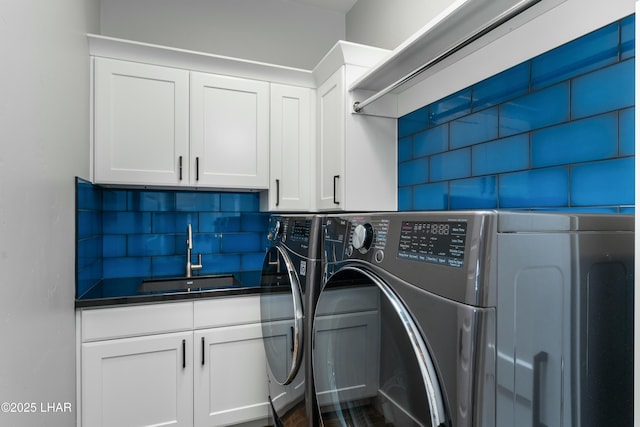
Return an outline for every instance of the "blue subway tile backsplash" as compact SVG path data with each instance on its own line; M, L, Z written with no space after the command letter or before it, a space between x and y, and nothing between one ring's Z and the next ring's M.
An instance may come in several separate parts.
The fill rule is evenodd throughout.
M528 93L530 85L530 63L523 63L498 74L479 83L473 86L472 110L477 111L489 107L498 105L507 100L519 97Z
M427 128L428 122L428 107L423 107L408 114L403 117L403 120L398 120L398 137L402 137L418 132Z
M536 168L593 161L616 157L618 153L618 115L616 112L580 120L573 121L531 132L532 167Z
M635 55L635 16L631 16L626 18L621 21L621 58L622 60L634 57Z
M486 141L492 140L498 137L498 108L489 108L454 121L450 122L450 145L452 149L464 147Z
M445 210L448 206L448 185L445 181L439 183L418 185L413 188L412 210Z
M434 103L429 106L429 121L430 125L436 125L445 123L467 114L471 111L471 92L469 89L465 89Z
M103 263L102 204L102 196L101 191L90 183L81 179L76 179L76 274L77 294L82 295L102 280Z
M515 136L499 139L483 144L479 144L472 147L472 176L480 176L527 169L530 163L530 150L529 135L525 134L521 134Z
M471 175L471 149L469 148L460 149L449 151L431 156L430 161L430 169L429 173L430 181L433 182L468 177Z
M620 110L619 121L620 140L619 143L619 156L632 156L635 152L635 108L630 108L625 110Z
M77 178L77 297L80 297L104 279L128 278L132 277L153 278L184 275L186 260L186 226L191 223L193 231L193 257L195 262L198 253L202 255L203 268L198 274L226 274L231 273L245 277L259 276L266 246L265 236L268 225L268 213L259 213L259 193L242 193L198 191L163 191L103 188Z
M413 185L427 182L429 170L428 158L422 158L402 163L399 167L398 174L398 181L400 186L409 185Z
M571 210L634 213L635 95L635 16L632 15L475 84L398 119L398 207L399 211L491 208Z
M572 94L571 105L573 118L580 118L592 115L633 106L635 93L634 88L634 60L630 59L625 61L577 78L572 83Z
M573 206L616 205L634 205L634 188L633 184L625 185L634 182L634 158L627 157L608 161L594 162L576 165L572 168L571 183L571 198Z
M503 137L533 130L567 121L569 118L569 102L570 88L569 84L565 82L524 96L500 105L499 130L499 135Z
M464 179L452 181L450 185L450 205L451 209L492 209L497 207L497 180L495 176L484 176L476 178Z
M447 151L448 147L449 124L444 124L446 125L437 126L425 131L418 133L413 136L413 146L412 155L416 158L421 158L433 154Z
M560 168L530 169L526 171L504 174L499 176L499 197L498 195L499 206L503 208L523 208L532 206L545 207L560 207L568 205L568 181L569 173L568 168L562 167Z
M531 60L532 72L532 88L535 89L551 85L614 63L618 61L619 35L619 24L615 23L598 30L535 58Z

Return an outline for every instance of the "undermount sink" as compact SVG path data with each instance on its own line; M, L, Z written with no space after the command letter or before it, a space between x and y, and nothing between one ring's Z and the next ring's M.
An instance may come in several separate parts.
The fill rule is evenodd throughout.
M144 280L138 289L138 292L151 292L174 291L187 291L216 288L223 288L241 285L232 274L228 275L195 276L190 278L184 277L161 279L156 279Z

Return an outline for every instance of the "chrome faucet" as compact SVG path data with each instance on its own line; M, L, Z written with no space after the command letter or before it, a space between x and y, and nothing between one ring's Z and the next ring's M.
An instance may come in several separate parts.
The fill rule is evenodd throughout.
M203 266L202 263L202 258L201 254L198 254L198 264L192 264L191 259L192 255L191 252L193 247L192 232L192 225L188 223L187 228L187 242L186 240L187 250L186 273L186 277L192 277L192 272L197 270L201 270Z

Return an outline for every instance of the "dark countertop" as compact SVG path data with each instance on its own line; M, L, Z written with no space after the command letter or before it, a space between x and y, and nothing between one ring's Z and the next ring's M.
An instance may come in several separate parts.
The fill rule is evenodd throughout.
M148 292L140 291L139 288L144 278L136 277L125 278L103 279L81 296L75 300L75 308L102 307L117 305L175 301L182 300L194 300L204 298L211 298L262 293L265 289L260 286L260 272L244 272L234 274L235 284L221 287L186 290L168 290Z

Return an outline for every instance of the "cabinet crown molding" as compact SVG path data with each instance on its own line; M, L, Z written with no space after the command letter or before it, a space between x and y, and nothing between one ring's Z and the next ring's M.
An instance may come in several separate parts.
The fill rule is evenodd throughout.
M312 73L318 86L325 81L342 65L353 65L369 69L377 64L388 56L391 51L375 47L339 40L325 56L320 61L314 69Z
M315 88L315 81L312 71L266 63L200 52L152 44L93 34L87 34L89 46L89 54L92 56L110 58L197 71L240 77L271 82Z

